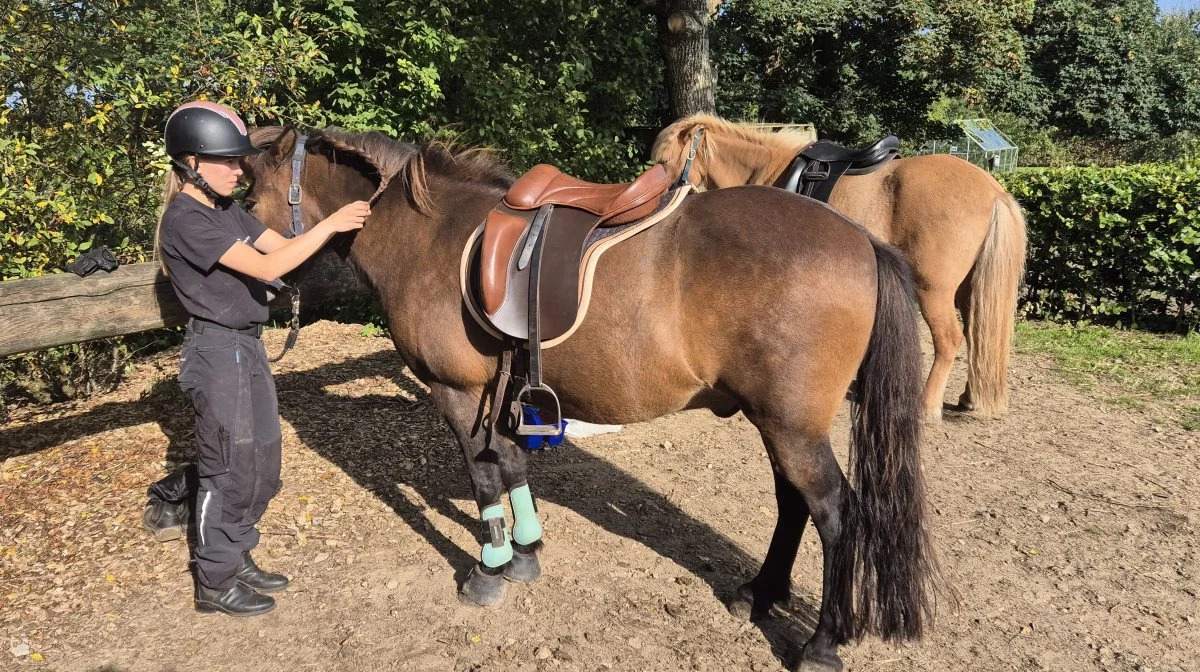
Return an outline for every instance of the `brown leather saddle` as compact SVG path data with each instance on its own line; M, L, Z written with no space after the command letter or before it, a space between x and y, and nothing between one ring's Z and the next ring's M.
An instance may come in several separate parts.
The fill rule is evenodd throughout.
M803 148L773 185L826 203L842 175L862 175L876 171L899 155L899 139L895 136L888 136L868 148L851 148L826 140L817 141Z
M462 291L469 310L486 329L508 342L492 402L491 422L496 422L500 406L508 406L510 427L519 435L559 435L561 411L556 394L542 381L541 350L563 341L580 325L589 305L594 267L603 251L662 220L691 188L673 180L661 163L628 184L592 184L567 175L552 166L541 164L519 177L466 246L462 267ZM511 373L512 354L528 350L528 363L523 376ZM536 407L541 422L525 422L525 405ZM524 378L524 384L515 395L508 392L508 378Z

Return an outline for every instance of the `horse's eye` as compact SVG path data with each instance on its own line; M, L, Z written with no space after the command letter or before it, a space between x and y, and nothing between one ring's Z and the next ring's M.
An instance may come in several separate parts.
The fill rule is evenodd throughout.
M251 199L247 199L244 203L244 207L247 212L252 211L257 203L257 201Z

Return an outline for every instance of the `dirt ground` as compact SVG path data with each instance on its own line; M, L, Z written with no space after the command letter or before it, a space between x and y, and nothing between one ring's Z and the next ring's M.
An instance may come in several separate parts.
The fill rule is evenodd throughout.
M460 605L454 589L477 556L476 513L458 449L422 389L403 374L388 339L363 337L356 326L323 322L304 328L300 345L276 367L284 431L284 488L265 515L259 563L293 578L272 614L246 621L192 611L186 542L156 543L139 526L145 486L190 452L190 415L175 382L177 351L138 362L138 373L113 393L81 403L19 410L0 433L0 667L81 670L778 670L791 659L811 630L820 583L820 547L814 530L807 531L794 574L795 598L789 612L756 625L736 620L725 607L736 586L754 574L769 542L775 515L769 466L756 431L740 415L723 421L703 412L684 413L532 455L531 480L545 528L544 577L534 585L510 585L504 607L485 610ZM849 670L922 670L1200 670L1197 528L1200 524L1200 433L1183 431L1159 408L1132 410L1102 403L1062 382L1048 359L1017 355L1011 377L1012 413L1001 422L949 416L928 432L924 451L937 553L959 599L944 601L933 633L921 643L895 647L871 640L842 649ZM844 461L847 430L844 412L833 441ZM264 337L274 353L284 337L278 330ZM951 395L962 389L962 366L956 366Z

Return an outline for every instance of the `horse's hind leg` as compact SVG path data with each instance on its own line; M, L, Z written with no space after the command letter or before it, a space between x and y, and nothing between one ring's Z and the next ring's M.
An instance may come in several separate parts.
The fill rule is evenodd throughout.
M852 592L854 565L852 541L843 534L848 516L852 515L850 488L833 454L827 435L806 435L799 430L769 429L761 430L774 468L780 512L770 549L758 576L750 584L754 602L770 607L770 601L786 594L786 588L790 583L790 574L806 517L810 514L822 542L823 568L821 607L817 628L804 645L797 669L803 672L829 672L842 670L842 663L836 649L851 638L854 627Z
M924 409L927 420L937 421L941 419L944 396L951 367L964 339L964 334L955 311L955 293L950 289L918 289L917 295L924 318L931 332L934 348L934 360L926 384L924 395Z
M731 612L743 618L755 619L768 615L773 605L786 605L791 597L791 573L802 536L809 517L809 506L798 490L778 470L774 470L775 492L778 510L776 527L763 565L756 578L738 588L738 593L730 607Z
M971 276L968 277L956 292L955 301L956 305L961 315L965 340L969 343L974 334L970 331L971 317ZM963 391L958 402L958 410L965 411L974 411L974 405L971 394L970 377L969 375Z

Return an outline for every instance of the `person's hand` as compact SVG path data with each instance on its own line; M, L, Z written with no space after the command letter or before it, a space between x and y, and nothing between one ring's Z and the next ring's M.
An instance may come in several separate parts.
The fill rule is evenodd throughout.
M371 212L370 205L365 201L354 201L344 206L321 223L328 226L338 233L361 229L366 218Z

